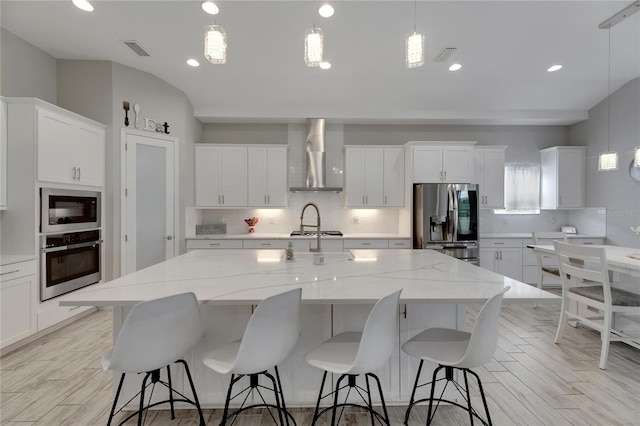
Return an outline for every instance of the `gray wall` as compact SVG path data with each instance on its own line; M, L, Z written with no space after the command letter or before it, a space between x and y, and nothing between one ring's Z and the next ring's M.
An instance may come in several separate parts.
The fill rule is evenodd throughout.
M288 140L288 124L217 124L207 123L203 125L202 139L196 142L227 144L286 144Z
M344 145L402 145L409 141L477 141L477 145L509 145L506 154L506 162L540 162L539 149L552 146L569 144L569 133L568 126L503 126L421 125L373 125L344 125ZM203 138L201 142L208 143L228 143L249 144L268 143L277 144L288 143L287 124L216 124L208 123L203 125Z
M0 27L0 95L8 97L34 97L53 104L57 103L56 74L56 59L5 29Z
M612 94L610 101L610 150L619 152L618 170L609 172L597 172L598 153L607 151L608 102L607 98L589 111L589 119L569 127L570 144L587 146L586 173L586 202L588 207L607 207L607 235L609 243L622 246L640 247L640 237L631 232L630 227L640 225L640 183L633 181L629 175L628 168L633 158L634 147L640 146L640 77L628 83Z

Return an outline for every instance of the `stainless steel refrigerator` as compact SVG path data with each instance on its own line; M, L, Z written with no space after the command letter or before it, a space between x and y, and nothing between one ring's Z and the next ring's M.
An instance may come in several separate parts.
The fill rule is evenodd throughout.
M447 184L425 183L413 185L413 249L433 249L457 258L477 265L479 261L479 221L478 186L474 184Z

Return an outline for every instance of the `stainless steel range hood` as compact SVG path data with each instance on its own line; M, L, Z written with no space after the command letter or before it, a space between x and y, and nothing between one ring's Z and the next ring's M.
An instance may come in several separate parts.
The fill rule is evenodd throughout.
M308 119L308 128L306 142L306 165L307 169L305 186L301 187L291 187L290 192L342 192L342 187L330 187L326 186L326 162L325 139L325 119L319 119Z

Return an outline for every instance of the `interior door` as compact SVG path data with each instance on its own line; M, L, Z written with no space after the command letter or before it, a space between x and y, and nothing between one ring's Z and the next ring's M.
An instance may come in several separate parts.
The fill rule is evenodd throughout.
M123 245L121 262L123 275L145 268L173 257L176 252L175 236L177 229L175 222L176 211L175 170L175 149L178 139L152 134L123 130L124 169L126 174L122 180L123 186Z

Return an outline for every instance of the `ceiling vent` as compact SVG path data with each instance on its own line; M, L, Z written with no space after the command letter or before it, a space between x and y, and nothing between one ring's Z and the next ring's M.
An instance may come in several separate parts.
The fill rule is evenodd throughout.
M124 41L123 43L135 52L138 56L144 57L148 57L151 55L143 49L138 43L139 42L135 41L131 40L132 41Z
M434 57L433 62L446 62L452 54L456 52L457 48L453 47L445 47Z

